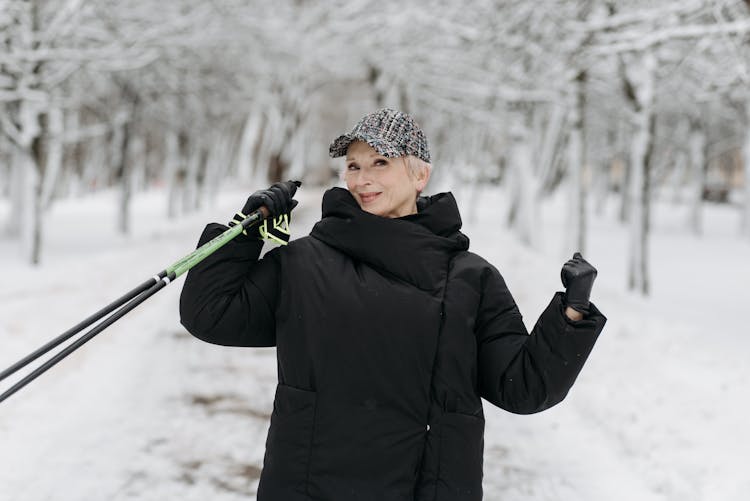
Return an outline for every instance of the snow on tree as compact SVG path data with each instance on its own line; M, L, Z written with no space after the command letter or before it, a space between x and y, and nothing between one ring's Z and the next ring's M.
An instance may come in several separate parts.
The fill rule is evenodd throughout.
M750 31L746 1L668 0L497 2L482 0L468 6L440 0L411 4L394 1L273 2L229 0L219 2L138 0L131 2L69 0L56 5L38 0L6 0L0 7L0 152L0 192L13 201L7 232L23 233L31 262L38 262L42 243L37 222L56 197L116 186L120 192L119 227L127 232L130 206L138 191L157 181L167 186L166 212L171 218L212 200L223 178L232 177L251 187L290 177L328 183L336 164L326 157L327 139L375 107L394 106L413 114L433 140L434 184L464 184L475 201L487 183L512 183L505 220L524 242L534 246L541 199L558 189L565 189L569 203L570 240L563 243L565 250L585 250L589 193L594 191L599 208L618 181L632 237L628 262L631 287L648 292L648 211L662 184L689 185L693 228L699 228L707 167L741 151L745 170L744 232L750 235L750 105L747 37ZM624 181L613 177L621 167Z

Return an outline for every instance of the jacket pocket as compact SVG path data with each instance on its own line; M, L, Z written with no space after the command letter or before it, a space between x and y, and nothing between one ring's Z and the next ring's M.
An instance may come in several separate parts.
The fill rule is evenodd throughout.
M285 385L279 384L276 391L267 440L263 469L258 490L258 498L279 499L279 494L288 493L291 500L291 494L306 495L306 490L315 415L316 393Z
M439 462L437 485L437 499L471 501L480 501L482 497L484 418L458 413L446 413L441 416L440 431Z

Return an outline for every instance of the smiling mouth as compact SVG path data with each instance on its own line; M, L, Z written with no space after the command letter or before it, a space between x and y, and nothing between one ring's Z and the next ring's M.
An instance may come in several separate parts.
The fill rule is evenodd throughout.
M362 202L363 203L367 203L371 202L381 194L381 192L377 192L375 193L360 193L359 196Z

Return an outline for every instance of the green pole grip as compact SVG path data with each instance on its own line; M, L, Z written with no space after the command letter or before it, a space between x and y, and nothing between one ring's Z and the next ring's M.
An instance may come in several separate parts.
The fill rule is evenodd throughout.
M188 271L207 257L236 237L245 229L260 220L260 213L254 213L241 223L233 226L170 266L165 270L168 276L174 275L175 279Z

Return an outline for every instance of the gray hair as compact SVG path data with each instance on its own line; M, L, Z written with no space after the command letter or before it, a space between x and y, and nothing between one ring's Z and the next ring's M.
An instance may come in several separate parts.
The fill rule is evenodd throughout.
M399 157L392 157L390 160L397 158L403 159L405 165L409 174L413 177L423 170L430 172L432 168L431 164L413 155L406 155ZM346 171L346 164L343 169L339 173L339 178L343 181L345 178L347 170Z

